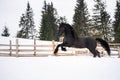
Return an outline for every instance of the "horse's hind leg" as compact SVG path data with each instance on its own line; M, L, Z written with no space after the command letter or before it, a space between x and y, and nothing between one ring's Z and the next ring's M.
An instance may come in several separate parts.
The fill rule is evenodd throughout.
M93 57L96 57L97 55L96 51L94 50L90 52L93 54Z
M100 55L98 51L94 49L89 49L90 51L93 55L93 57L97 57L96 56L100 57Z
M96 52L98 56L99 58L100 56L100 52L96 50Z

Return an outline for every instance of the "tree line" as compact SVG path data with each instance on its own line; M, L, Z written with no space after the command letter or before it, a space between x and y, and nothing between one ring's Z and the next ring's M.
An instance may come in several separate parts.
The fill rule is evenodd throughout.
M95 3L92 12L93 10L93 14L91 16L89 13L87 5L85 1L86 0L76 0L76 5L74 11L73 19L73 23L72 25L75 30L79 36L91 36L96 38L99 37L104 39L109 42L114 40L114 42L120 42L120 0L117 0L116 3L114 15L114 20L113 22L110 15L106 10L106 8L107 6L105 2L101 0L94 0ZM59 16L57 12L57 10L54 6L52 2L50 3L46 3L48 2L44 1L44 5L43 5L41 13L42 13L41 18L40 26L38 31L34 28L36 27L35 25L33 11L28 1L27 6L25 13L21 15L19 23L19 27L20 29L17 33L16 37L21 38L28 38L26 39L32 38L33 40L34 36L37 36L38 39L43 40L58 40L57 32L58 24L62 22L68 23L67 22L67 20L65 16L63 17ZM5 26L2 34L0 35L5 36L9 36L10 34L8 29L7 26Z

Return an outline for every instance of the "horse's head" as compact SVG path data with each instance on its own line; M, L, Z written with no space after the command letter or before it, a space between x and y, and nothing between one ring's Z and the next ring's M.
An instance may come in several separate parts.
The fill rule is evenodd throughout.
M61 36L64 32L66 36L70 36L73 38L78 38L77 34L72 27L72 26L66 23L60 23L58 31L58 36ZM73 36L71 36L71 35L72 35Z
M65 23L60 23L59 26L58 32L58 36L61 36L65 31L65 27L66 27Z

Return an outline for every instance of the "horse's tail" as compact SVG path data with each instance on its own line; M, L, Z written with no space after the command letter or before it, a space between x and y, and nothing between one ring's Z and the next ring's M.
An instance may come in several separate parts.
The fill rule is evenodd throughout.
M101 46L106 50L109 56L110 56L110 48L107 42L104 40L100 38L96 38L96 41L100 42Z

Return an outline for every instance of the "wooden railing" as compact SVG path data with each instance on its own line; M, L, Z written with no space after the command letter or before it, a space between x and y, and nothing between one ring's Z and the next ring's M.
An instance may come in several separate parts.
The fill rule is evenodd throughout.
M120 57L120 43L109 43L111 51L116 51L118 55L119 59ZM116 55L114 54L110 53L113 55Z
M15 43L16 42L15 44L12 44L12 42L10 39L9 44L2 44L0 43L0 54L2 54L2 55L6 53L4 52L10 53L7 55L11 56L15 55L14 56L18 57L20 52L33 52L33 55L36 56L37 52L52 52L53 54L55 47L55 41L53 40L51 44L52 45L44 45L46 44L42 45L37 45L36 43L36 39L34 39L34 43L29 45L25 45L19 44L19 39L16 39ZM49 48L47 50L41 49L36 49L42 47ZM6 47L4 48L2 48L1 50L1 47ZM24 47L24 49L20 49L23 48ZM33 49L28 49L31 48ZM15 53L17 54L12 54ZM7 49L5 48L7 47ZM14 50L13 48L14 46ZM46 53L46 55L47 55L47 54Z
M23 53L27 52L25 53L32 52L33 54L27 56L45 56L54 55L53 52L54 54L54 50L57 44L56 44L54 40L51 42L51 46L49 43L49 45L45 44L44 45L36 44L36 39L34 39L33 43L28 45L24 45L19 43L19 39L16 39L15 43L13 45L11 40L10 39L9 44L1 44L0 42L0 57L2 55L3 56L7 56L5 55L10 56L14 56L18 57L22 55L18 53L20 53L25 52ZM120 44L116 43L111 43L109 44L112 51L115 51L119 53L117 54L112 54L112 53L110 54L115 55L119 57L120 57ZM78 49L73 49L75 48L71 49L68 50L71 50L71 54L68 55L73 55L77 54L82 53L82 51L85 53L88 53L86 49L86 52L85 50L83 51L84 50ZM49 52L49 54L36 54L38 53L40 52L44 53L45 52ZM9 54L4 54L4 52L7 52ZM44 48L43 47L47 49L41 49L39 48ZM6 48L1 48L1 47L5 47ZM24 54L23 58L25 56ZM28 49L31 48L33 49Z

